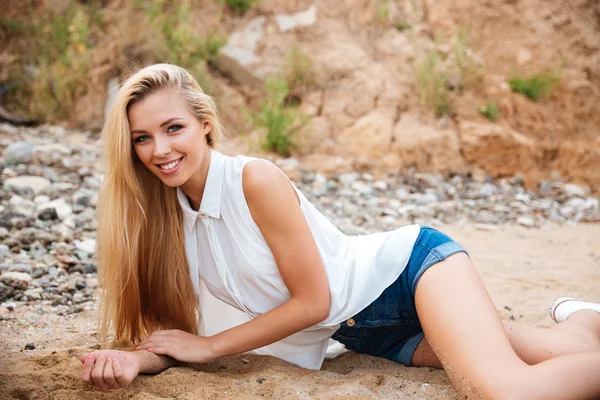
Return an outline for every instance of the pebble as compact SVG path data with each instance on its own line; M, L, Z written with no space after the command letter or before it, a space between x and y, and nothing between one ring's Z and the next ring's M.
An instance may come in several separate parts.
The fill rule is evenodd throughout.
M16 127L0 123L0 229L0 315L28 303L53 305L56 315L68 315L86 309L94 298L97 287L96 234L96 208L102 176L96 166L100 156L100 150L95 140L83 133L71 132L80 136L81 140L70 142L64 137L67 132L64 128L47 126L35 128ZM404 174L388 174L362 173L355 171L340 173L307 170L295 157L274 161L296 184L309 201L345 234L365 234L392 229L415 222L423 225L456 224L470 224L482 232L495 231L500 224L517 224L529 228L543 228L549 224L600 223L599 198L586 186L555 179L541 182L537 190L527 191L519 177L495 180L482 174L445 176L437 174L408 171Z

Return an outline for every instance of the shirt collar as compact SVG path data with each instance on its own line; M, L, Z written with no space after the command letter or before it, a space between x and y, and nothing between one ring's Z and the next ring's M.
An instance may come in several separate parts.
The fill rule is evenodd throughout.
M220 214L221 196L224 178L225 164L224 155L215 150L210 149L211 156L204 192L201 201L199 211L195 211L191 208L187 196L181 187L177 187L177 196L184 215L184 219L189 229L193 228L198 215L205 215L216 219L220 218Z

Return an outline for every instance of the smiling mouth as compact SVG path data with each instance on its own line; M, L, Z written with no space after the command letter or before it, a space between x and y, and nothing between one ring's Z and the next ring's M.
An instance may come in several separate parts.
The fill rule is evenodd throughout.
M182 156L181 158L177 160L170 163L161 165L156 165L161 169L167 171L177 167L183 158Z

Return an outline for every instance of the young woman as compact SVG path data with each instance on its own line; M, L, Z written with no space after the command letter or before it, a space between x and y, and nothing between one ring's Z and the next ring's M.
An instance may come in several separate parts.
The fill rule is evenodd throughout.
M348 237L335 228L271 162L247 157L229 157L217 151L222 130L213 100L205 94L186 70L172 65L158 64L139 70L122 85L102 133L105 168L98 209L98 244L102 305L101 341L113 327L117 338L139 345L134 352L102 350L82 355L82 379L104 390L125 387L140 373L155 373L180 363L205 363L217 358L258 349L303 367L320 369L331 336L353 351L384 357L406 365L444 368L459 390L468 395L487 398L550 399L587 399L600 397L600 305L561 297L550 310L558 325L551 329L505 327L464 248L437 230L413 225L389 232ZM208 330L214 322L221 328L201 335L201 316Z

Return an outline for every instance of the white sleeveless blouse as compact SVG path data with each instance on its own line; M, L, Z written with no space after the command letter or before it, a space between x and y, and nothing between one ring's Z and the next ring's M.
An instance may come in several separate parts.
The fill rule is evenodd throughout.
M199 300L205 335L211 335L243 323L280 305L290 299L290 294L280 274L274 258L251 214L242 189L242 170L247 163L258 159L244 156L230 157L211 149L211 156L205 189L198 213L191 208L187 197L181 188L177 189L179 202L183 211L186 252L193 284ZM340 231L310 203L288 178L298 195L302 210L317 244L327 274L331 296L331 305L329 317L320 323L263 348L255 350L255 353L272 355L305 368L320 369L327 350L328 340L342 322L353 316L374 301L400 274L406 266L420 229L418 225L411 225L389 232L355 236L347 236Z

